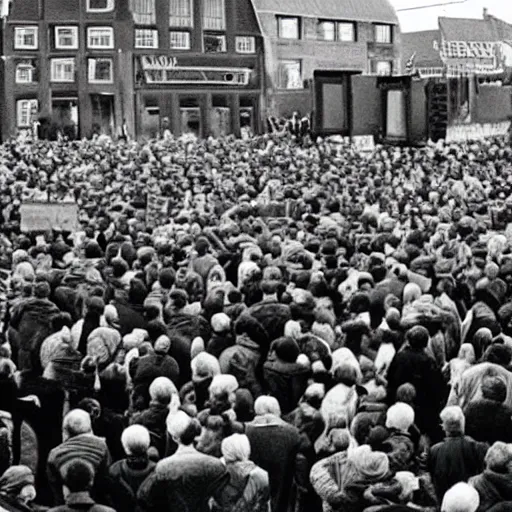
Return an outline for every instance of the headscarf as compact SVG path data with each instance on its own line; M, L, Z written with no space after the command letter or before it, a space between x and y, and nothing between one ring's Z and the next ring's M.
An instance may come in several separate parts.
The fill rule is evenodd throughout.
M349 455L349 460L359 474L362 479L368 482L376 482L384 478L389 472L389 460L387 455L382 452L373 452L370 446L364 445L353 450Z
M19 465L15 466L12 466L6 470L0 479L0 494L12 496L17 496L26 485L35 485L35 479L31 469L24 465Z
M222 441L221 448L222 454L226 463L248 461L250 456L251 450L249 439L245 434L233 434Z
M405 287L403 293L403 302L405 306L412 303L420 298L422 294L421 288L417 284L413 283L408 283Z
M441 511L444 512L476 512L480 504L480 496L476 489L466 483L460 482L451 487L445 494L442 502Z

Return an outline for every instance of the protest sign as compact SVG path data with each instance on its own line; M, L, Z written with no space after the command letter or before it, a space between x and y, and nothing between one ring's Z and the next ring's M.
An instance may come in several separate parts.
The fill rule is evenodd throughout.
M375 148L375 143L373 135L366 135L362 136L353 136L352 139L353 149L358 152L362 153L373 152Z
M58 228L64 231L73 232L79 230L80 226L78 218L78 206L73 203L50 203L28 202L22 204L20 208L21 220L21 230L25 232L46 231Z

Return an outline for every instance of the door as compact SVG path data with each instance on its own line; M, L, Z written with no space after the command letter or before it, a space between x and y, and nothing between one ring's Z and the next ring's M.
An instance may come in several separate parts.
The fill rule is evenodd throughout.
M201 137L202 130L201 109L198 107L180 107L181 121L181 134L192 134L197 137Z
M97 132L99 134L113 136L115 127L114 95L91 95L92 111L92 120L93 132Z
M55 130L56 130L69 139L74 141L78 136L78 98L52 98L52 124Z

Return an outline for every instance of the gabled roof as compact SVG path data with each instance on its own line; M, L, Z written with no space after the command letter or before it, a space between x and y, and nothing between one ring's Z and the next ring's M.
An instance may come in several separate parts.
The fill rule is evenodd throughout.
M453 18L443 17L439 17L439 26L442 36L446 41L485 42L497 42L501 40L489 20L479 19Z
M308 17L387 23L392 24L398 24L398 20L396 12L389 0L252 0L257 13L270 13Z
M443 63L441 59L439 49L434 49L434 41L440 43L441 35L439 30L431 30L427 31L415 32L401 34L402 52L402 56L404 64L408 61L413 54L416 54L414 62L417 67L442 67Z

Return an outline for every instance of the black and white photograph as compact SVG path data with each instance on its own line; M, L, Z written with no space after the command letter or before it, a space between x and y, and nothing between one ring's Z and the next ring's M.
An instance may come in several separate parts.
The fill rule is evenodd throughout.
M512 512L512 0L0 0L0 512Z

